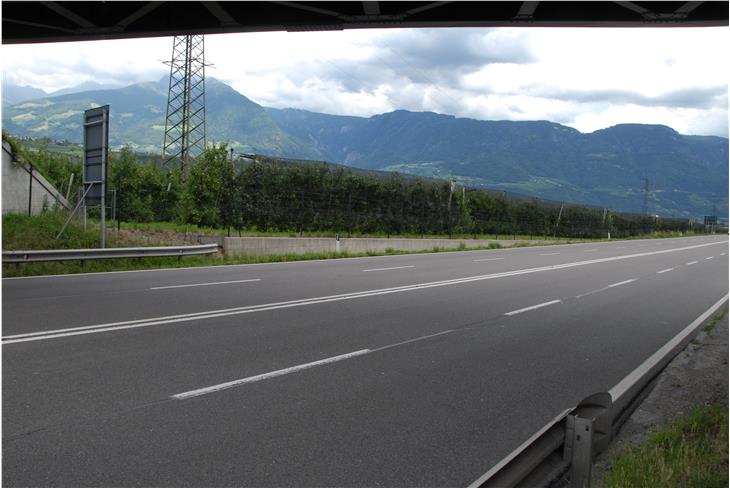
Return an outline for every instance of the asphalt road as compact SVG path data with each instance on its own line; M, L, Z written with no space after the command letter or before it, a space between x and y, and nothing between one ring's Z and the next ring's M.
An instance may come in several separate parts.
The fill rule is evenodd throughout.
M608 390L694 319L728 294L728 236L691 238L638 241L288 263L10 279L2 280L3 486L461 486L469 484L556 415L592 393Z

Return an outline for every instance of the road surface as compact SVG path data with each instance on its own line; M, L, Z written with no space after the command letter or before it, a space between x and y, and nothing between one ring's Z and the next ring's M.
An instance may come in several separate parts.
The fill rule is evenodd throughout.
M2 283L3 486L464 486L476 479L553 417L593 393L610 389L673 336L728 293L728 236L622 241L540 247L268 264L8 279Z

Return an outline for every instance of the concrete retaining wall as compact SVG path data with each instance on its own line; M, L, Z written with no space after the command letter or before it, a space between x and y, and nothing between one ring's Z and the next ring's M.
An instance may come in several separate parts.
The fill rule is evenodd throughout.
M338 252L337 243L335 238L300 238L278 237L224 237L222 245L226 256L252 255L295 254ZM504 246L508 246L520 242L531 242L529 241L499 240L465 239L437 239L365 238L340 238L340 252L361 253L370 251L377 252L382 252L388 249L408 251L423 251L432 250L437 247L451 249L458 248L462 243L467 248L485 247L492 243L498 243Z
M29 189L32 180L31 206L31 214L39 214L44 208L51 209L56 205L69 208L68 201L39 173L33 170L31 179L31 173L28 165L22 162L15 164L14 159L10 145L3 141L2 146L2 213L27 213L29 205Z

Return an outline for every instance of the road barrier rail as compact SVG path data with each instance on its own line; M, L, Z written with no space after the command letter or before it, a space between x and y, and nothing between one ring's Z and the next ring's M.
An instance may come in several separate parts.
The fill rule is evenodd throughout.
M591 467L594 457L606 449L625 421L650 392L658 376L677 354L685 348L706 321L727 302L729 295L725 295L610 390L589 396L575 407L566 410L544 426L487 472L471 484L468 488L548 487L567 484L572 488L586 488L590 486Z
M40 262L57 261L110 259L160 257L176 256L180 258L184 256L203 255L216 253L220 247L216 244L205 244L201 245L171 246L91 249L43 250L2 251L2 264L15 263Z

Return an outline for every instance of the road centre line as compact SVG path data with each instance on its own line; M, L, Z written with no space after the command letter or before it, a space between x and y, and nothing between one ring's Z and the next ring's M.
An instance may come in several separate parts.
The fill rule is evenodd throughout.
M662 274L673 270L676 268L669 268L665 269L662 270L658 271L657 270L657 274Z
M687 265L687 266L696 264L699 261L692 261L685 264Z
M415 291L437 287L449 286L466 283L576 267L681 251L725 243L720 241L696 245L667 249L560 264L481 275L471 276L454 279L423 283L334 295L239 307L135 320L18 334L2 337L3 345L30 341L51 339L86 334L116 331L127 329L201 320L243 314L347 300L390 294Z
M724 256L727 254L725 253L721 253L720 256Z
M454 332L454 330L448 330L437 333L423 336L380 347L373 349L364 349L316 361L274 371L227 382L181 393L170 396L173 399L182 400L199 396L239 386L273 378L311 368L349 359L356 357L397 347L432 338Z
M714 256L710 256L710 257L705 258L705 260L709 260L714 258Z
M238 280L218 282L201 283L191 284L175 285L154 287L148 288L151 290L174 289L175 288L193 287L204 286L219 285L237 283L254 282L258 282L262 279L246 279L244 280Z
M416 266L412 265L411 265L406 266L391 267L383 268L378 268L361 270L364 272L373 272L382 271L393 270L409 268L413 268Z
M547 256L558 255L561 253L559 252L555 252L553 253L541 253L540 256Z
M500 258L490 258L480 259L472 260L475 262L494 261L497 260L501 260L505 259L502 257L498 257Z
M595 252L599 250L597 249L589 249L587 250L582 251L584 252Z
M618 246L614 249L624 249L627 247L625 246Z
M561 300L557 299L559 300L554 300L535 305L512 311L504 314L506 316L511 316L537 309L552 305L554 304L561 303Z

